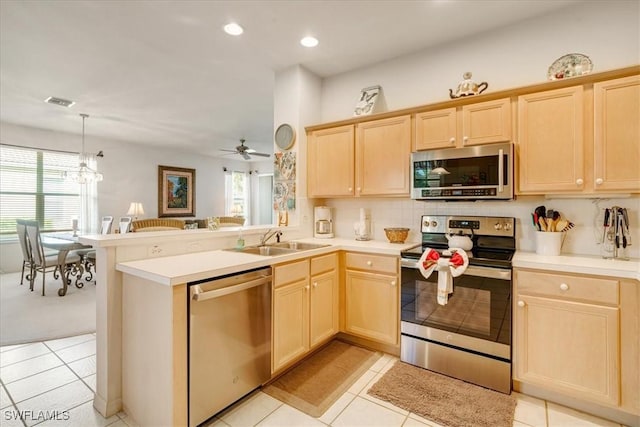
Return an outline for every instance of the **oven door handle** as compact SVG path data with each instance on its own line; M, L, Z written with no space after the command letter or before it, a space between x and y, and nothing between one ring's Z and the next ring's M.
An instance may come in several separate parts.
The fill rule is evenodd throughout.
M508 269L494 268L478 266L468 266L465 272L459 277L466 276L471 276L504 280L511 280L512 276L512 270ZM401 259L401 267L409 269L419 269L417 261L412 259Z
M498 183L498 193L503 193L504 191L504 150L499 148L498 155L499 160L498 165L498 172L499 176Z

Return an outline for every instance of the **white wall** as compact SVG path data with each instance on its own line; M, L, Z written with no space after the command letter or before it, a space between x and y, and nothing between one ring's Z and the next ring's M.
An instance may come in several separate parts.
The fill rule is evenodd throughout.
M105 179L98 184L99 216L111 215L116 218L126 215L129 205L133 201L142 202L146 213L141 218L153 218L158 216L158 165L192 168L196 171L195 218L224 215L224 184L223 167L241 171L258 170L262 173L273 172L272 161L250 163L226 158L217 158L183 152L178 149L161 149L131 142L104 139L85 136L85 148L87 152L96 153L102 149L104 157L98 160L98 167ZM77 152L80 148L81 136L0 122L0 142L6 144ZM19 268L22 256L18 244L7 243L0 245L0 271L15 271Z
M320 123L351 118L360 88L378 84L382 86L388 111L447 100L449 87L455 89L464 71L472 71L475 82L488 81L488 92L545 82L548 68L554 60L567 53L584 53L592 59L595 72L640 64L640 1L591 1L555 13L481 35L325 79L322 86ZM629 248L629 254L634 257L640 256L639 222L640 198L592 201L571 199L553 200L528 196L509 202L416 202L406 199L352 199L316 200L315 205L324 204L334 207L335 230L338 237L353 238L353 222L359 219L359 207L371 208L375 239L385 239L383 227L402 226L411 228L410 240L419 241L420 215L447 214L510 216L517 217L518 249L535 251L534 231L529 215L538 204L559 210L578 226L567 234L563 252L598 255L601 249L596 240L602 231L593 223L604 207L616 205L629 208L634 245Z

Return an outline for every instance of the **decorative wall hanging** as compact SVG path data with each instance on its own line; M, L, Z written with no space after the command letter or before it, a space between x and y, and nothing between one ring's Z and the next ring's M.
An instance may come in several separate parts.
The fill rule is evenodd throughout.
M278 147L282 150L288 150L294 145L296 136L295 131L291 125L285 123L279 126L276 131L274 137L275 142Z
M480 94L488 88L488 83L484 82L477 84L471 80L472 74L471 72L465 72L463 75L463 80L458 85L455 94L454 94L452 89L449 89L450 98L453 99L461 97L476 95Z
M274 164L274 179L277 181L294 181L296 178L296 152L278 152L274 154L275 159Z
M166 166L158 166L158 217L176 217L195 216L195 169L191 169Z
M378 112L378 107L380 104L379 100L381 96L381 86L378 85L365 88L361 90L360 96L354 110L354 116L363 116L372 114Z

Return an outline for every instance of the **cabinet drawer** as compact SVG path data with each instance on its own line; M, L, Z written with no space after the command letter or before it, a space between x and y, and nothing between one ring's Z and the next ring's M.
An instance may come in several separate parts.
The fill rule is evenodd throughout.
M616 280L576 276L561 274L553 274L538 272L516 270L516 281L518 293L525 293L552 296L569 298L607 304L618 305L619 299L619 282Z
M328 271L333 270L337 268L337 253L332 253L326 255L315 257L311 259L310 273L312 276Z
M274 277L273 282L275 288L293 282L306 279L309 273L309 259L295 262L289 264L279 265L274 268Z
M393 274L397 274L398 268L398 258L391 256L384 256L361 253L352 253L348 252L346 255L346 268L351 269L355 269L367 271L371 271L384 272Z

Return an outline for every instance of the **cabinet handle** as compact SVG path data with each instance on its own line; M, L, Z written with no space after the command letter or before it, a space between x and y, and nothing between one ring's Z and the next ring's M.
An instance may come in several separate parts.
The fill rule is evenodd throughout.
M390 282L391 286L396 286L396 281L394 280Z
M469 136L464 136L463 139L463 145L467 145L465 144L467 143L469 138L467 137Z
M597 178L595 181L596 185L602 185L604 181L602 178Z
M451 144L455 144L455 138L453 137L451 137L449 141Z
M579 178L576 180L576 184L579 186L582 186L584 182L585 181L581 178Z
M521 301L518 301L517 305L520 307L524 307L526 305L524 301L520 300Z
M317 288L318 284L317 282L314 282L313 285L314 288Z
M365 263L369 266L372 266L373 265L372 261L367 261L367 263Z
M560 283L560 290L565 291L566 291L570 288L569 287L566 283L562 283L561 285Z

